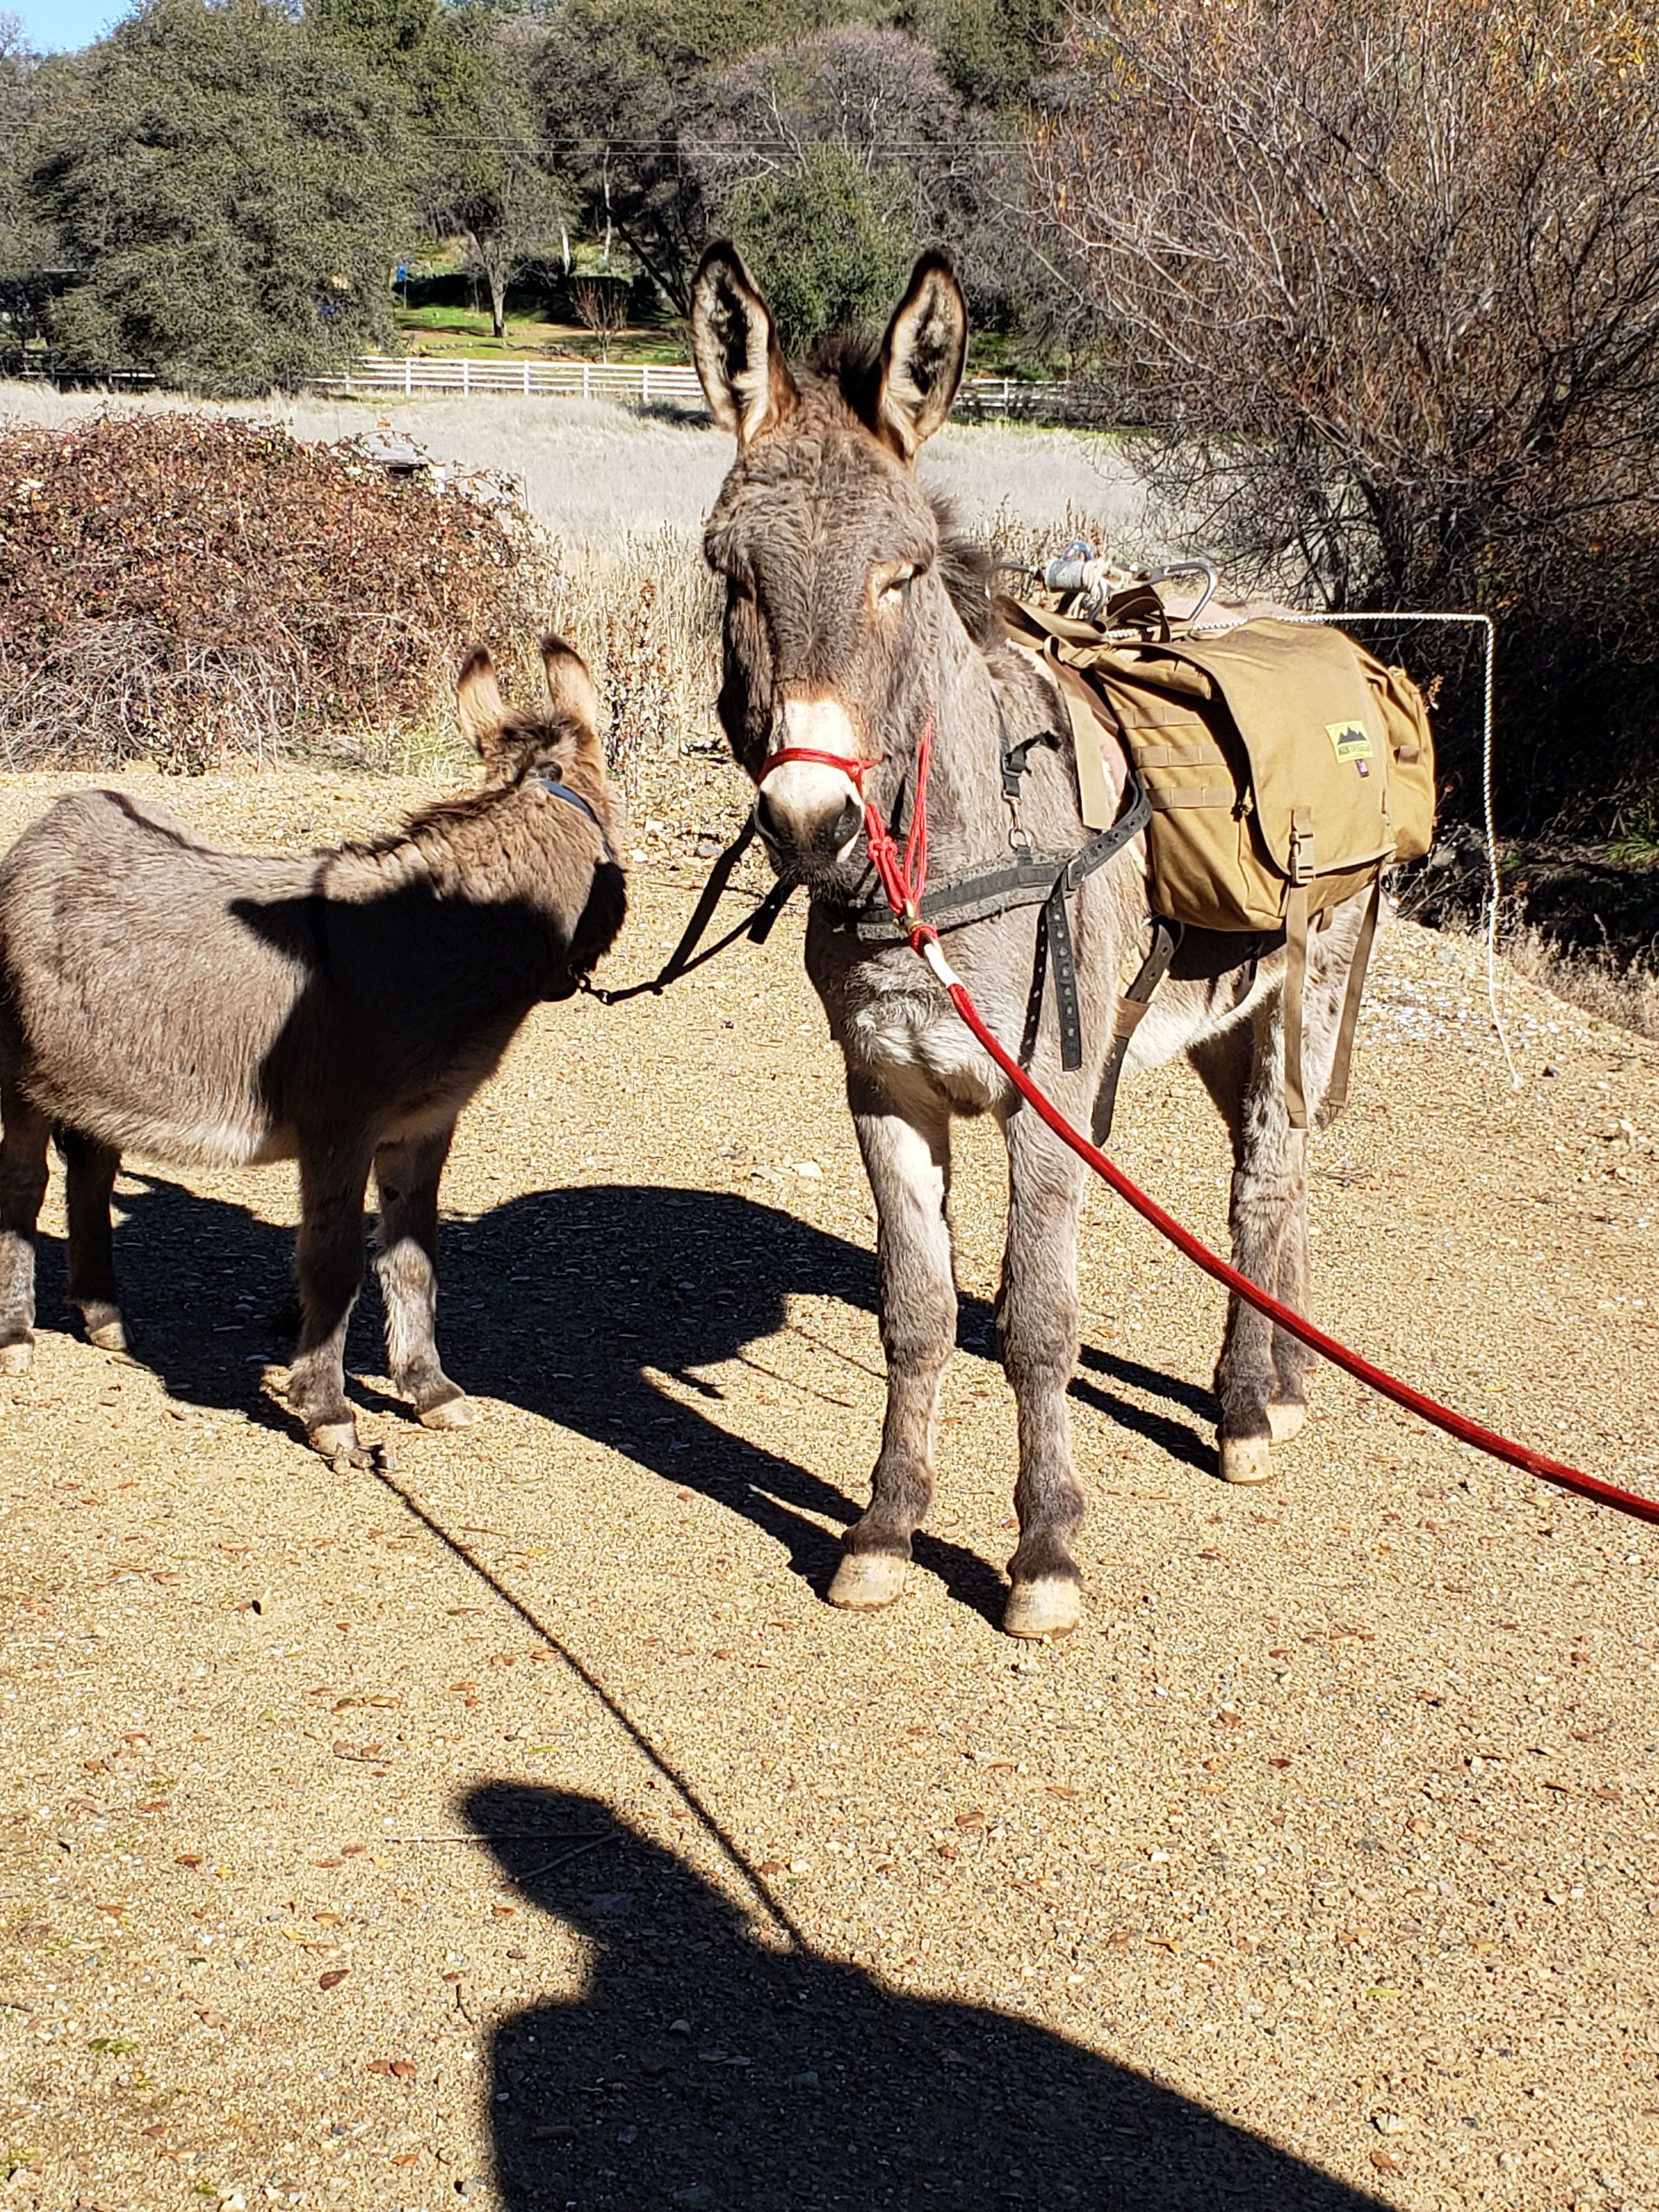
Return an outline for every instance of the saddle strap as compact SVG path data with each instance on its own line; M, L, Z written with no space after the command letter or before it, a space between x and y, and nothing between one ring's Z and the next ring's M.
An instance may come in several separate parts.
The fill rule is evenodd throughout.
M1350 965L1331 1072L1320 1115L1322 1126L1335 1117L1346 1104L1353 1047L1370 959L1379 921L1382 883L1379 873L1373 882Z
M1303 1059L1309 910L1308 885L1305 880L1291 885L1285 904L1286 968L1283 988L1283 1022L1285 1066L1284 1093L1289 1126L1295 1130L1306 1130L1308 1120L1303 1079Z
M1092 1122L1092 1140L1097 1148L1104 1148L1114 1122L1116 1096L1129 1043L1168 970L1184 933L1182 925L1154 916L1151 946L1133 979L1119 998L1115 1018L1113 1036L1097 1097Z

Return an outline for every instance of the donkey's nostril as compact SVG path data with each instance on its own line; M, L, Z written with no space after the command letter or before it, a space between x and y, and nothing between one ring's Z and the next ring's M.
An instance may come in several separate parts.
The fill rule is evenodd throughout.
M766 792L763 789L757 793L754 811L756 825L760 836L769 843L778 845L784 842L783 826Z
M863 819L861 807L856 799L849 797L842 806L831 834L831 839L839 858L844 856L846 850L857 837Z

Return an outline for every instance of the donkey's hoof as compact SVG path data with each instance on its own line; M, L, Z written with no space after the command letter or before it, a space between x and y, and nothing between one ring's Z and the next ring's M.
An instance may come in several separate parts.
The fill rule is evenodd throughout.
M418 1419L422 1425L434 1430L459 1429L475 1425L477 1419L476 1410L465 1395L459 1394L453 1397L427 1407L419 1413Z
M860 1610L878 1609L891 1603L900 1596L907 1577L908 1560L890 1553L864 1553L845 1554L828 1591L829 1602L841 1608Z
M1269 1401L1267 1410L1271 1441L1274 1443L1289 1442L1299 1435L1305 1424L1308 1411L1304 1402L1297 1401Z
M1012 1585L1001 1621L1004 1632L1018 1639L1033 1640L1063 1636L1077 1627L1081 1616L1081 1589L1074 1579L1054 1576Z
M21 1340L0 1346L0 1374L9 1376L21 1376L30 1371L33 1357L33 1345L32 1340Z
M333 1463L337 1471L368 1465L368 1454L360 1446L354 1424L349 1421L319 1425L308 1430L307 1438L309 1447Z
M128 1349L128 1339L123 1321L118 1315L95 1326L88 1326L87 1333L88 1343L97 1348L112 1352L125 1352Z
M1226 1437L1219 1441L1219 1471L1223 1480L1231 1484L1247 1486L1258 1486L1269 1480L1275 1473L1270 1437Z

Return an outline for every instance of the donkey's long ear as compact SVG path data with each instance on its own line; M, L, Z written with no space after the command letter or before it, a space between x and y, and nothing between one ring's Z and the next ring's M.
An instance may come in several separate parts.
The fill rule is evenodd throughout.
M693 289L690 330L694 359L713 419L746 445L766 428L783 422L793 410L799 394L776 338L770 311L733 245L725 241L710 246L702 260Z
M574 721L589 732L596 730L599 716L599 700L592 676L583 656L561 637L550 632L541 640L540 649L551 704L556 714Z
M508 717L489 651L479 646L470 653L459 672L457 685L457 713L462 733L484 758L490 758L502 726Z
M916 262L906 294L886 331L880 353L875 428L907 461L945 421L959 386L965 362L969 319L965 299L949 258L939 252L928 252Z

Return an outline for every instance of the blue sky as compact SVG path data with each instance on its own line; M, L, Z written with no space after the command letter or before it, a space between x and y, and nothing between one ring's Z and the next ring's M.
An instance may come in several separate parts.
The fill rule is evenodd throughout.
M28 41L36 50L45 52L78 48L98 38L109 25L129 11L129 0L5 0L0 12L14 12L21 17Z

